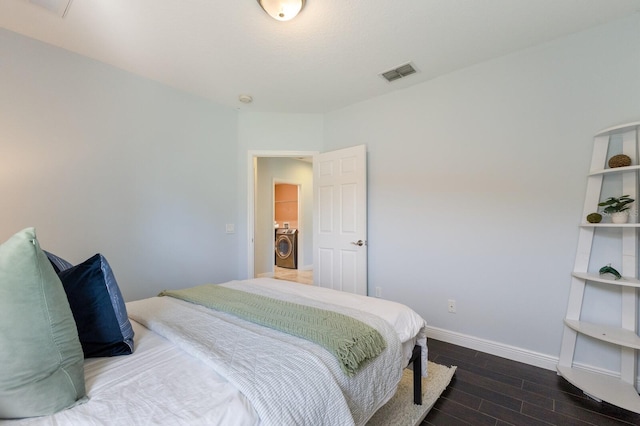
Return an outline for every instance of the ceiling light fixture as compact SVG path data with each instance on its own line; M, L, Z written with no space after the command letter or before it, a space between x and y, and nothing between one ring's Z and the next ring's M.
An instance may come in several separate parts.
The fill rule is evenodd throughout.
M293 19L301 11L305 4L305 0L257 0L258 2L265 12L275 19L281 21L287 21Z

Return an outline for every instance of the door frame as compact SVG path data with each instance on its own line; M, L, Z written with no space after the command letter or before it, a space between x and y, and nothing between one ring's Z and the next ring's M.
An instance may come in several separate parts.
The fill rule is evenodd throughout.
M255 244L256 190L256 169L257 159L261 157L279 157L286 158L309 157L313 157L319 153L319 151L299 151L259 150L249 150L247 159L248 169L247 210L247 243L248 249L247 278L255 278ZM306 231L313 232L313 229Z

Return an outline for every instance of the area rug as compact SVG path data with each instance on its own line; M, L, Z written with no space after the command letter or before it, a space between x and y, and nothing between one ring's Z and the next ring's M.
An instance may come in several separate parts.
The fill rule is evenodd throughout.
M410 369L405 369L396 394L390 401L377 411L367 424L367 426L414 426L420 424L450 382L456 370L457 366L448 367L428 361L428 377L422 379L423 402L421 406L413 404L413 373Z

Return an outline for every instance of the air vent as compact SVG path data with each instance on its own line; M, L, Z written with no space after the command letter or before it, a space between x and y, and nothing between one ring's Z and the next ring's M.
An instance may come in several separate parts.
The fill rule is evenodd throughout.
M407 76L416 73L417 71L411 62L397 67L391 70L379 74L389 82L391 82Z
M68 11L72 0L26 0L30 3L43 8L63 18Z

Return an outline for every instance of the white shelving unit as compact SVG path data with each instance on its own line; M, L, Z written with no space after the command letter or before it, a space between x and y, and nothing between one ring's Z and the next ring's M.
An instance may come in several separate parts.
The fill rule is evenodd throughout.
M623 224L603 223L586 223L586 215L597 210L600 199L628 194L639 204L638 175L640 168L638 161L640 121L607 129L595 135L591 169L588 177L583 216L584 223L580 225L578 246L572 278L560 356L557 368L559 374L594 399L601 400L640 414L640 399L636 385L637 352L640 348L640 339L637 328L638 316L637 290L640 286L638 275L638 234L640 227L637 217L630 218L630 223ZM614 286L621 294L620 327L615 327L581 320L583 300L586 287L595 283ZM575 345L581 336L587 336L595 341L619 346L621 370L618 378L574 367ZM621 247L620 272L623 278L616 280L608 275L589 273L589 267L595 231L599 228L620 228L619 236ZM614 138L622 138L622 153L630 157L633 165L627 167L605 168L608 160L610 141ZM620 193L602 194L604 176L620 173L622 185Z

